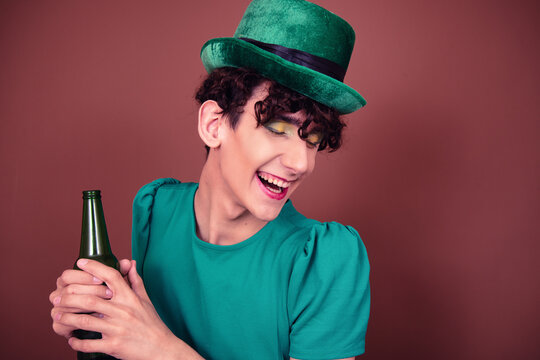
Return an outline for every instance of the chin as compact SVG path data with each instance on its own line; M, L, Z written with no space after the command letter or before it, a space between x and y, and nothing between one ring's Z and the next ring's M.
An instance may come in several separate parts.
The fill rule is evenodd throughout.
M269 222L277 218L285 202L284 202L279 206L266 206L258 209L254 209L254 211L252 211L252 215L262 221Z

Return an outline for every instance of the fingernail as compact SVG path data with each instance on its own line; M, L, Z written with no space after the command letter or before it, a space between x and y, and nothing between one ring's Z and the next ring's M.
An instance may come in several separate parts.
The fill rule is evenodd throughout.
M98 277L93 277L93 281L100 284L104 282L102 280L97 278Z
M61 297L59 296L55 298L54 299L53 301L54 305L58 305L60 303Z
M58 312L55 316L55 320L58 321L61 319L62 315L63 314L59 312L59 314Z
M79 259L77 262L77 266L81 267L82 266L86 265L88 262L88 260L86 259Z
M106 289L106 296L111 297L112 297L113 293L110 289Z

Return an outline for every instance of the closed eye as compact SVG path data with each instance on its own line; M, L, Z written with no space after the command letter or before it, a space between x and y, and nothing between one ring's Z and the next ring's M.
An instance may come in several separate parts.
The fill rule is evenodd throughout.
M320 133L314 132L315 133L311 133L307 136L305 140L307 144L311 147L317 147L322 141L322 136Z
M295 125L283 120L273 120L264 124L264 127L273 134L281 136L285 135L288 136L296 136L298 133L298 127ZM322 141L322 135L320 132L314 131L302 137L307 144L311 148L316 148Z
M287 122L279 120L268 121L264 126L265 128L271 132L278 135L294 135L297 131L297 127Z
M266 129L275 134L282 135L286 134L285 133L285 132L278 130L272 127L266 127Z

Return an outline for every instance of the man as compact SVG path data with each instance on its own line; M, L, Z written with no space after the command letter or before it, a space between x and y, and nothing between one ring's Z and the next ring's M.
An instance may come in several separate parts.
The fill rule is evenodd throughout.
M204 357L218 359L326 359L351 358L364 352L364 340L369 312L369 266L364 246L355 230L337 223L322 223L306 218L296 211L288 199L314 168L317 151L339 148L343 124L338 115L351 112L366 104L361 96L342 82L354 42L354 33L346 22L320 7L302 0L255 0L249 6L233 38L212 39L203 46L201 57L209 75L196 94L200 104L198 133L209 151L198 185L172 179L157 180L140 189L134 202L133 227L133 256L136 261L121 260L121 272L127 275L128 283L114 270L90 260L79 260L78 266L85 271L66 270L58 280L57 289L51 294L53 327L57 333L68 338L73 349L85 352L101 352L125 359L196 359ZM102 332L102 340L81 340L70 336L75 328Z

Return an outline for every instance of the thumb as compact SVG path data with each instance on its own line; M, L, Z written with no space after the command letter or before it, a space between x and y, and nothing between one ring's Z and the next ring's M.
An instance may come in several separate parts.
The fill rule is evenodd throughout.
M127 274L132 265L130 260L126 259L123 259L119 261L120 267L120 271L123 277L127 276Z
M145 289L144 284L142 279L138 274L136 268L136 261L132 259L131 264L131 268L129 269L128 276L129 281L134 292L140 297L144 299L149 300L149 298Z

